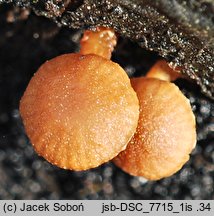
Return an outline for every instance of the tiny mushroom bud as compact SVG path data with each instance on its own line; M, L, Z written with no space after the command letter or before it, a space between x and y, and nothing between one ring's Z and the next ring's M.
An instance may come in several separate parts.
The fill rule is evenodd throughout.
M115 33L113 29L108 28L104 27L97 27L95 31L87 30L85 31L83 36L80 42L81 48L79 53L84 55L89 54L95 54L101 56L110 60L112 52L117 43L117 38Z
M196 140L195 118L188 100L182 93L177 86L172 83L152 78L135 78L131 80L131 82L134 89L137 93L140 104L140 115L137 130L135 134L125 150L118 155L114 160L114 163L122 169L132 175L145 177L146 179L155 180L170 176L179 170L189 159L189 155L195 146Z
M35 74L31 80L20 102L20 111L26 131L36 151L48 161L62 168L76 170L84 170L98 166L103 163L109 161L125 148L128 142L135 133L139 116L139 102L136 94L131 86L129 78L121 67L117 64L107 59L95 55L65 54L44 63Z

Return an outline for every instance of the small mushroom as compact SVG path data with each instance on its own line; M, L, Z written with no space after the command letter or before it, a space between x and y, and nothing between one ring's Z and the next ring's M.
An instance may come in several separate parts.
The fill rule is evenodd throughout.
M62 168L74 170L84 170L98 166L110 160L124 150L128 142L135 133L139 116L139 102L136 94L131 86L129 78L121 67L117 64L107 59L94 55L66 54L57 57L44 63L35 74L31 80L20 102L20 111L28 137L37 152L51 163L56 165Z
M178 171L189 159L189 155L195 146L196 142L196 126L195 119L189 101L182 93L177 86L172 83L153 78L135 78L131 80L132 85L138 96L140 104L140 115L137 129L135 134L129 143L126 149L122 152L113 160L116 165L129 174L136 176L142 176L150 180L157 180L171 175Z

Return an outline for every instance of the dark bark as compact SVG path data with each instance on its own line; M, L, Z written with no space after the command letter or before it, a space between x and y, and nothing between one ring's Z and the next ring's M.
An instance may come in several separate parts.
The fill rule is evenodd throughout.
M214 99L214 1L210 0L158 0L154 1L148 0L103 0L99 1L91 0L54 0L50 1L38 0L31 1L21 0L14 0L15 5L30 7L39 15L43 15L54 20L58 23L64 25L74 28L87 28L102 25L112 27L121 35L139 43L144 48L157 52L169 62L172 67L178 66L182 67L182 72L195 81L200 85L203 92L210 97ZM0 0L0 2L12 2L10 1Z

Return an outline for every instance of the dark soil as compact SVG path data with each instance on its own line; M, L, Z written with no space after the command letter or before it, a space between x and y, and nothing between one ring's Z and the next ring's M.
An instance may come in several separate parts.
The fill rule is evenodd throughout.
M82 31L59 27L56 24L45 18L39 17L32 13L27 18L27 13L19 10L15 11L11 6L0 5L0 199L214 199L214 190L213 192L214 180L214 106L213 102L200 93L200 88L190 81L184 80L178 80L176 83L190 100L197 119L197 125L198 143L188 163L176 174L171 177L155 182L136 177L130 176L116 167L110 162L90 171L80 172L67 171L53 166L37 155L34 151L25 133L19 113L19 101L29 81L38 68L43 62L60 54L78 51L78 44ZM113 55L113 60L121 65L127 72L131 76L140 76L144 74L159 57L156 53L146 51L127 39L119 38L119 42Z

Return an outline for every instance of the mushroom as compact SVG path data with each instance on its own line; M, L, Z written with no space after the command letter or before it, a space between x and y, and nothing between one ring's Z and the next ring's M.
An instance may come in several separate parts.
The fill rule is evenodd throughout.
M123 151L113 160L116 165L129 174L136 176L142 176L147 179L152 180L157 180L171 175L178 171L189 159L189 155L195 146L196 140L195 118L188 100L182 93L177 86L172 83L153 78L135 78L131 80L132 85L138 96L140 104L140 115L137 129L135 134L124 151Z
M30 82L20 102L20 110L27 133L36 151L48 161L62 168L74 170L84 170L96 167L114 158L114 162L125 171L133 175L143 176L148 179L156 180L171 175L180 169L187 160L196 143L195 120L189 102L174 84L153 78L136 78L131 80L132 86L124 70L117 64L109 60L116 42L116 37L114 31L100 26L94 31L86 31L81 41L80 54L68 54L59 56L43 64ZM147 75L147 77L155 77L170 81L175 79L179 76L168 68L165 62L158 62ZM140 117L139 114L139 101L140 103Z
M135 92L131 86L129 78L121 67L117 64L107 59L94 55L66 54L57 57L51 60L46 62L40 67L31 80L20 102L20 111L28 137L38 154L42 156L51 163L56 165L62 168L74 170L84 170L96 167L110 160L124 150L128 142L135 133L139 116L139 102Z

